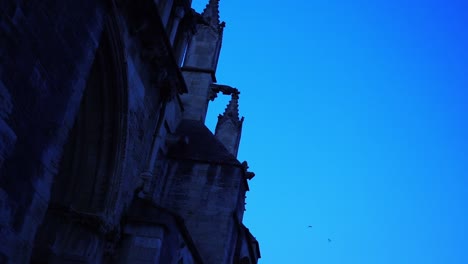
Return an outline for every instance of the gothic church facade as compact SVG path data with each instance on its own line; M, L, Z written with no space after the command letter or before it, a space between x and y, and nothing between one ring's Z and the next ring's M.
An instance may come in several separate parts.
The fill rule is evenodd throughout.
M257 263L260 254L258 241L242 223L249 180L254 176L247 164L237 159L243 121L238 112L239 90L216 82L216 72L225 23L219 19L219 1L210 0L201 14L191 9L191 0L99 0L66 1L52 0L36 1L12 0L0 2L0 263ZM209 102L219 93L232 96L224 112L219 116L215 134L208 130L204 123Z

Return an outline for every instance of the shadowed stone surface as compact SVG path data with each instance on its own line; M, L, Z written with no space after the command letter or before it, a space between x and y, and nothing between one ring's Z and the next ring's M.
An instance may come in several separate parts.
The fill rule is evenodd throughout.
M256 263L259 257L258 244L242 224L247 183L253 174L236 157L242 126L224 126L217 139L204 125L208 103L219 90L215 74L221 46L224 23L219 21L219 1L209 1L204 13L199 15L192 9L188 0L142 0L24 1L0 2L0 121L0 263ZM237 94L234 104L227 109L238 107Z

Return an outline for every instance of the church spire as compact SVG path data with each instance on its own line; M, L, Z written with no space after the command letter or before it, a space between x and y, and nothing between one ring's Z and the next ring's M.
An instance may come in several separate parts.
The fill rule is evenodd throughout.
M220 25L219 6L219 0L209 0L209 2L206 6L203 12L202 11L202 16L212 25L216 27L217 27Z

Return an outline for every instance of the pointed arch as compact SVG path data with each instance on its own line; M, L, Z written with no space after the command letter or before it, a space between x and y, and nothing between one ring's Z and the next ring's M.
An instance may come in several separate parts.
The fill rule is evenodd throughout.
M128 82L123 41L120 32L117 16L114 8L105 21L104 28L87 81L75 122L64 148L58 174L54 178L49 205L45 218L36 235L32 257L32 263L63 262L64 259L92 263L103 257L102 249L105 243L103 234L109 234L119 223L120 218L114 216L120 212L118 207L123 191L121 184L127 141Z
M81 106L65 148L59 172L53 185L51 203L70 208L79 212L101 215L106 218L115 211L121 192L122 164L124 164L127 129L128 87L124 48L116 15L112 13L106 20L105 25L81 102Z

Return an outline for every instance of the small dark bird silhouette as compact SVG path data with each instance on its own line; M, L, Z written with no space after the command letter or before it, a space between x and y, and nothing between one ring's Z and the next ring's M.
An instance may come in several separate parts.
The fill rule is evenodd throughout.
M328 240L329 244L331 241L331 239L329 237Z
M311 224L310 226L309 224L308 228L312 228Z

